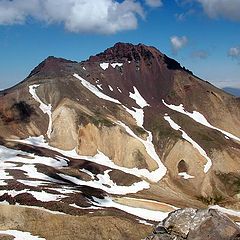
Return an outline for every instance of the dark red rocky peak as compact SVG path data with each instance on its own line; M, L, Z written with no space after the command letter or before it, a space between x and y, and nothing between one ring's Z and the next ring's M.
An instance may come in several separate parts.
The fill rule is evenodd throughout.
M76 62L62 58L57 58L53 56L50 56L43 61L36 67L32 70L28 77L28 78L39 73L41 73L45 75L50 73L50 74L55 71L61 71L63 65L70 63L76 63Z
M122 61L140 61L141 59L146 60L150 60L155 58L159 56L161 57L165 56L163 54L159 52L156 48L148 46L146 46L142 44L135 45L127 43L117 43L112 47L107 49L103 52L89 58L89 61L93 62L108 61L117 61L115 60Z
M103 62L120 61L118 62L127 61L134 61L138 62L142 60L148 63L152 63L154 60L161 64L165 64L169 70L181 70L186 71L191 74L193 73L183 67L176 61L175 60L168 57L164 54L154 47L150 46L147 46L143 44L134 45L129 43L124 43L118 42L120 43L117 43L112 47L105 50L105 51L94 56L91 56L88 61L93 62Z

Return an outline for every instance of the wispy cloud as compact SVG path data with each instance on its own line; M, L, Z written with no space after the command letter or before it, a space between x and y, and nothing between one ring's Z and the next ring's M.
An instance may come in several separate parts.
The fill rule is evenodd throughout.
M185 36L172 36L170 39L170 40L172 47L173 53L176 54L180 51L179 50L186 46L188 43L188 38Z
M239 12L240 6L240 1L238 0L195 0L201 4L205 12L209 17L213 18L224 17L224 18L239 21L240 19L240 10Z
M56 0L0 0L0 25L26 24L29 18L30 18L50 24L63 24L66 30L73 32L91 32L105 34L112 34L124 30L136 29L138 24L138 17L144 18L144 11L143 7L139 1L131 0L125 0L121 2L114 0ZM153 0L147 0L147 4L153 7L161 6L161 1Z
M240 63L240 46L234 46L236 47L231 47L228 51L228 53L227 53L229 57L230 57L234 60L236 60L239 65Z
M193 51L191 54L191 57L194 58L200 59L204 59L208 58L209 54L209 52L205 50L195 50L197 51Z
M185 21L187 18L195 13L195 10L193 9L191 9L185 12L179 13L177 13L175 14L175 18L179 21Z
M228 51L228 56L233 58L234 59L240 60L240 46L236 46L238 47L231 47Z
M145 2L148 6L153 7L159 7L163 5L162 1L160 0L145 0Z

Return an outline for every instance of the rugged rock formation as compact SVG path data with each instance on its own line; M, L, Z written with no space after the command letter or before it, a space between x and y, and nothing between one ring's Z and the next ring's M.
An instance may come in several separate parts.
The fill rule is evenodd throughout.
M213 209L203 210L199 210L191 208L186 209L180 209L176 211L171 213L167 218L157 225L154 231L146 240L181 240L185 239L190 240L240 240L240 230L239 226L235 224L232 220L225 215Z

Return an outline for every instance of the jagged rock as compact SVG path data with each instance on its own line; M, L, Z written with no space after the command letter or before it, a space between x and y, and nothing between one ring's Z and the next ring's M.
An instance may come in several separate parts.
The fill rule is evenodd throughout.
M145 240L180 240L184 239L191 240L236 240L240 239L240 228L229 218L225 215L221 213L216 210L210 209L201 210L190 208L185 209L180 209L169 214L169 216L164 220L157 225L153 233Z

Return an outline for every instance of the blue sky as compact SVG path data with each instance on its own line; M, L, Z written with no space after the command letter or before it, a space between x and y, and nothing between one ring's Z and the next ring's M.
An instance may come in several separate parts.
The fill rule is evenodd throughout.
M0 0L0 89L9 87L24 79L35 66L48 56L52 55L78 61L83 60L113 45L117 42L143 43L157 47L160 51L177 60L183 65L191 70L200 77L211 82L220 87L230 86L240 88L240 10L240 0L234 0L150 0L140 1L127 0L123 1L107 0L15 0Z

